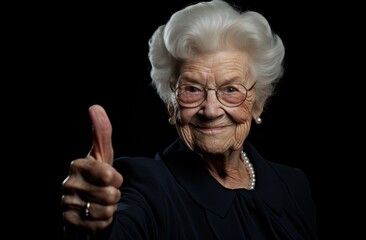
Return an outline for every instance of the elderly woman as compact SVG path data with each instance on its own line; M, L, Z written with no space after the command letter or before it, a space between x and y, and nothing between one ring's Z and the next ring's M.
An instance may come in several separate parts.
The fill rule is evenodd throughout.
M259 124L263 108L273 91L275 84L283 72L284 47L280 38L272 32L267 20L260 14L252 11L240 12L223 1L214 0L191 5L175 13L166 24L159 27L149 41L152 83L167 107L170 116L169 123L175 125L179 136L177 140L153 158L138 157L134 158L126 157L114 158L111 139L112 127L102 106L94 105L89 110L94 132L93 147L86 158L74 160L70 167L70 174L63 183L63 236L67 239L160 239L200 239L242 239L317 239L315 210L307 177L299 170L265 160L246 139L250 131L252 120Z

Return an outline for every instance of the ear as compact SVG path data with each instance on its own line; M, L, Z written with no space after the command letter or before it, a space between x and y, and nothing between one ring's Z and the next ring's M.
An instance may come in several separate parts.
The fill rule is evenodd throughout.
M167 110L170 116L174 116L174 107L172 103L169 103L167 106Z
M176 119L174 105L171 103L170 102L167 106L167 110L169 114L170 118L169 117L169 122L171 125L175 125L176 123Z
M259 109L253 109L252 114L253 118L257 118L260 117L263 111L263 108Z
M253 106L252 113L252 117L258 124L258 120L261 121L260 118L261 114L263 113L265 101L260 101L262 102L258 102Z
M258 109L258 108L254 109L252 111L252 118L255 122L257 124L261 124L262 122L262 121L261 117L260 117L263 111L263 108Z

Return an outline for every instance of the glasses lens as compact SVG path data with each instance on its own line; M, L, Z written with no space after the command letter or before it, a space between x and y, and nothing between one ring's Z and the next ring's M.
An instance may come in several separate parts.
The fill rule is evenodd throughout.
M217 96L221 103L227 106L237 106L244 102L247 92L246 88L242 85L238 84L228 84L220 86L217 92Z
M182 106L189 107L195 107L199 105L204 101L205 97L205 90L202 86L195 84L180 84L176 91L177 100Z
M176 90L176 97L180 105L187 107L196 107L200 105L204 101L206 97L206 89L202 85L196 84L180 84ZM224 105L230 107L238 106L244 102L246 98L247 92L246 88L242 85L238 84L226 84L219 87L216 92L217 97L220 102ZM208 90L214 90L213 88Z

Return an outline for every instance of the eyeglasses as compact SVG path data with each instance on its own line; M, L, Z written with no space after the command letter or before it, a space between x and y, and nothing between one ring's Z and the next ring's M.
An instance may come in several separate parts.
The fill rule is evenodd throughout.
M213 88L205 88L202 84L186 83L181 84L174 90L176 99L181 106L189 108L193 108L200 105L206 100L208 91L211 90L215 91L217 99L221 103L225 106L230 107L236 107L240 105L245 101L247 96L247 92L253 89L256 83L256 82L248 89L244 86L242 84L234 83L225 84L218 87L217 89Z

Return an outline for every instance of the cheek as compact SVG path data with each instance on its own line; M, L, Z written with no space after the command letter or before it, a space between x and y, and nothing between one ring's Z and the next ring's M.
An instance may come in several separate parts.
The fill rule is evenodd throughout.
M184 126L189 124L193 116L196 114L198 110L196 109L178 109L175 114L176 114L176 118L180 125Z
M227 111L228 115L232 118L234 122L238 124L242 124L247 122L251 120L252 116L251 109L251 104L250 106L246 105L241 106L243 107L234 108L231 110Z
M234 149L237 149L241 147L244 141L248 135L250 130L251 124L252 115L251 112L251 105L245 105L241 107L233 109L229 112L228 113L233 121L234 121L236 125L234 135L231 139L232 143Z
M176 113L176 120L177 118L176 124L176 128L179 135L189 149L193 150L194 146L194 142L193 137L189 124L191 121L192 117L196 114L197 110L189 109L184 109L182 110L178 110Z

